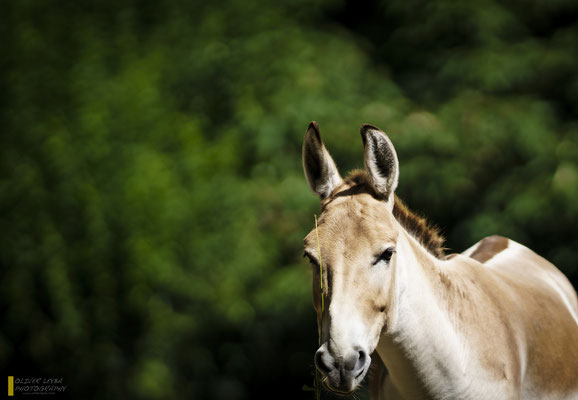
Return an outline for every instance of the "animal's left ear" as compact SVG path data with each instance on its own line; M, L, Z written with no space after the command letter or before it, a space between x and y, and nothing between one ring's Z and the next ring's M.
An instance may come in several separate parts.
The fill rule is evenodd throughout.
M397 155L391 142L385 133L378 128L371 125L363 125L361 128L361 134L363 141L365 154L364 158L365 162L365 167L369 175L372 184L378 193L384 196L387 201L389 206L393 209L394 199L394 193L398 183L399 171L399 165Z

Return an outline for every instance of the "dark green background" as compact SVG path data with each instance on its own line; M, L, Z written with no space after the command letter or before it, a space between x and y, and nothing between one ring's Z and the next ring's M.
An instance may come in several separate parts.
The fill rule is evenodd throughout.
M303 239L320 209L301 172L300 147L308 121L318 120L325 142L343 171L362 166L362 146L358 130L362 122L377 125L389 134L399 153L401 172L398 194L412 207L440 226L452 251L461 251L488 234L501 234L522 242L555 263L576 285L578 250L578 3L573 0L533 1L385 1L321 0L131 1L127 0L71 1L16 0L3 2L0 17L1 56L0 231L0 365L8 374L64 378L70 399L195 399L314 398L301 387L312 384L312 359L317 343L308 264L301 259Z

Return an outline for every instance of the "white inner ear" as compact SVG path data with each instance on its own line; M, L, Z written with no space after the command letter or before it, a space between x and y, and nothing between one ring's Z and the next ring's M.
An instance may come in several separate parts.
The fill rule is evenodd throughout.
M366 168L370 174L372 183L377 191L382 194L388 192L387 183L387 179L381 172L376 160L375 153L374 145L371 139L368 144L366 164ZM389 203L391 196L390 194L387 201Z
M327 174L326 178L324 182L321 186L318 191L320 194L323 193L323 197L328 197L333 191L341 182L342 178L338 172L337 167L335 163L329 154L327 150L323 146L323 158Z
M367 140L366 147L366 168L370 174L374 187L382 194L387 194L387 204L392 210L394 205L394 193L398 185L399 173L399 165L396 153L391 142L388 137L380 132L374 131L368 134L373 136ZM384 153L393 158L393 170L389 172L389 176L384 173L386 166L379 163L376 156L379 152ZM374 147L376 143L380 148Z

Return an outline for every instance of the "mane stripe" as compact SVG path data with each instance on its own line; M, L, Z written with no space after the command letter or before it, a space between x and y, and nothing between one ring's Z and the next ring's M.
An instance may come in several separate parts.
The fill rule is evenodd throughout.
M445 257L444 239L437 228L430 225L426 219L414 213L394 194L394 203L393 214L397 221L427 249L432 254L438 258ZM368 193L377 198L382 198L375 190L371 184L366 172L361 170L355 170L345 179L345 183L354 186L362 186Z

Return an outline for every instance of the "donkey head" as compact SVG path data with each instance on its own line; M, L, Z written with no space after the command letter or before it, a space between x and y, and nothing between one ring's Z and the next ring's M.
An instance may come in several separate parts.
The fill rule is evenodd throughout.
M375 350L381 334L395 318L395 271L397 239L401 228L393 216L394 194L398 179L398 162L396 153L390 141L382 131L370 125L362 125L361 131L365 152L365 172L360 171L343 180L334 162L322 142L317 124L313 121L309 126L303 143L303 166L309 186L321 199L322 212L317 225L305 238L305 254L313 264L313 296L320 336L320 346L315 355L315 365L323 377L323 381L329 389L342 394L353 392L364 378L370 365L370 354Z

